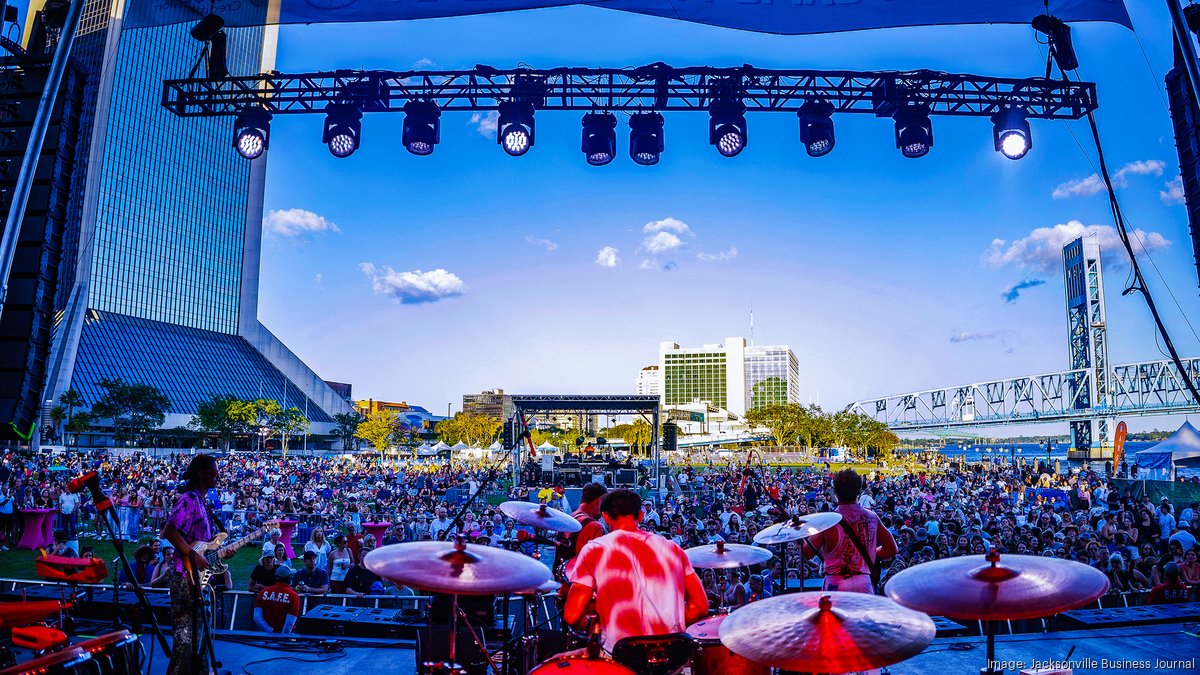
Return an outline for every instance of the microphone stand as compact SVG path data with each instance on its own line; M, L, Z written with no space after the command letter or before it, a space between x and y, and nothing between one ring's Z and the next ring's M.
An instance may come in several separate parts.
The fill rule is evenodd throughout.
M113 520L116 516L112 513L113 505L110 499L104 493L99 486L99 477L87 484L93 499L93 504L97 512L97 517L103 521L110 541L117 553L123 572L133 588L138 604L148 619L149 624L165 656L169 657L171 653L170 648L147 599L145 592L131 567L124 550L123 542L117 535L113 527ZM119 596L119 591L114 581L114 597Z
M498 463L489 467L487 476L484 481L477 490L457 511L452 521L450 526L439 534L439 540L446 541L450 531L456 528L462 529L463 523L462 518L483 492L495 481L497 473ZM504 461L502 457L499 461Z

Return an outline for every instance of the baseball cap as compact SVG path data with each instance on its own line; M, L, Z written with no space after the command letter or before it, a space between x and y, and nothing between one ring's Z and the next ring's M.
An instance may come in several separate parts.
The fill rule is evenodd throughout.
M277 580L283 580L291 578L293 574L293 570L288 566L284 565L279 565L275 571L275 576Z

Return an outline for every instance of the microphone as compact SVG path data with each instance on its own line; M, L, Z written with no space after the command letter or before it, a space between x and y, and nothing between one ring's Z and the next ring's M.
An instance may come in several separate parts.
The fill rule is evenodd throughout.
M68 482L67 490L71 493L78 493L87 488L89 483L94 483L98 484L99 477L97 472L93 470L72 479Z
M523 543L529 542L537 544L552 546L557 546L560 542L531 534L524 530L518 530L516 534L516 538L518 542Z

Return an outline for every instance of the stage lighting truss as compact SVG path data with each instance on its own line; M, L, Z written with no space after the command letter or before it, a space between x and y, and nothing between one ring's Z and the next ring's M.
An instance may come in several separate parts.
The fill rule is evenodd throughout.
M298 74L271 73L218 79L196 78L165 81L162 105L181 117L237 116L248 110L261 110L269 115L328 113L323 138L335 156L349 156L360 144L362 112L406 111L404 146L416 154L428 154L436 143L441 112L498 112L497 141L509 155L524 155L534 144L534 111L579 111L585 114L583 149L589 163L604 164L615 154L615 115L629 114L631 156L637 164L654 165L663 151L663 112L707 112L710 116L710 142L725 156L737 155L746 145L746 113L787 112L798 115L801 140L810 156L819 157L834 149L833 114L867 114L895 120L897 145L906 157L922 157L932 145L933 116L983 117L991 120L998 151L1017 159L1031 148L1028 119L1079 119L1098 107L1094 83L1042 78L996 78L937 72L770 70L745 66L734 68L674 68L661 63L630 69L596 69L578 68L500 70L482 65L466 71L345 71Z

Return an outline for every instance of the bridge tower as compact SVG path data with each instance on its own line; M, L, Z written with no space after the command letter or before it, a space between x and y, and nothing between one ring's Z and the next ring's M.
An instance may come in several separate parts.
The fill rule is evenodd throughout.
M1063 247L1063 256L1070 362L1072 371L1083 371L1073 375L1069 383L1072 395L1078 394L1072 407L1080 412L1082 418L1071 420L1072 459L1097 459L1111 455L1113 422L1110 417L1096 416L1093 412L1110 409L1112 405L1111 370L1108 358L1106 320L1100 250L1098 241L1085 241L1081 236Z

